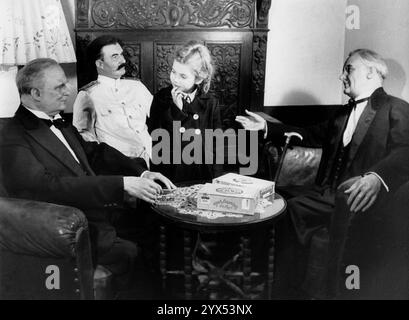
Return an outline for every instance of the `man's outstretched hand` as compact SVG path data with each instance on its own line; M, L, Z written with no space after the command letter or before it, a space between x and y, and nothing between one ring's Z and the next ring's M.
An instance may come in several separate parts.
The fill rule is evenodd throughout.
M339 185L338 189L349 195L347 200L347 204L350 208L350 211L355 213L361 210L364 212L370 208L376 200L381 189L381 182L377 176L373 174L368 174L364 176L353 177L347 180Z
M245 110L245 112L250 116L236 116L235 120L240 123L243 127L245 129L251 131L257 131L261 130L265 131L266 129L266 120L259 115L255 113Z

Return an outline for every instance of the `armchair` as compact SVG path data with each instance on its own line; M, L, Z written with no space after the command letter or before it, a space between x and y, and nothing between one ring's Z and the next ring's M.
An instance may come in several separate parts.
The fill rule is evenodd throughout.
M2 197L0 201L0 299L93 299L93 268L92 263L87 221L82 212L74 208L35 201L7 198Z
M312 185L315 180L321 158L322 152L322 148L310 148L297 146L293 146L288 149L284 157L283 165L281 169L279 178L276 182L276 186L301 186ZM263 152L265 156L268 178L273 181L277 169L279 160L282 155L282 148L276 146L270 141L265 144Z

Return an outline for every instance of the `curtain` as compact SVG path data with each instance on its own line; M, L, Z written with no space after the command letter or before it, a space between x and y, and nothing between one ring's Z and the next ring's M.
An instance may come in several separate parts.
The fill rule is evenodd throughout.
M67 63L76 62L76 57L60 1L61 0L0 0L0 65L23 65L34 58L47 57L52 58L56 60L60 63Z
M0 68L0 118L7 117L12 117L14 114L20 103L19 94L15 83L15 79L17 71L17 67L15 66L13 67L8 67Z

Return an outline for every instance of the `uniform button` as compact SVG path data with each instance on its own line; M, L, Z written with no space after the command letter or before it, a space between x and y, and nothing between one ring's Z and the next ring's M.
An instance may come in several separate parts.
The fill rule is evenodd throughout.
M118 88L115 88L115 92L118 92Z
M200 129L195 129L195 133L196 135L200 135L201 131Z
M132 119L132 117L133 116L129 115L129 118Z
M194 114L193 117L194 120L198 120L199 119L199 115L198 114Z
M183 127L182 127L179 129L180 133L184 133L186 129Z
M110 110L108 110L108 113L112 113L112 111Z
M121 104L124 105L125 105L125 102L122 101Z

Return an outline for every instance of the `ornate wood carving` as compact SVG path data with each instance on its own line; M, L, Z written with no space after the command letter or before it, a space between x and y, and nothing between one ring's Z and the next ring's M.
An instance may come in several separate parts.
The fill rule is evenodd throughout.
M163 27L203 27L212 28L217 27L240 28L250 28L254 27L255 6L255 0L154 0L150 1L142 0L96 0L91 10L91 19L94 24L93 28L129 28L134 29Z
M231 44L219 43L206 43L212 55L214 64L216 68L216 71L210 91L218 98L219 104L223 107L231 105L236 105L238 101L238 91L240 79L241 44L237 44L229 43Z
M141 61L141 48L139 43L133 43L125 42L123 46L124 54L125 57L127 62L126 63L126 72L125 77L137 78L140 79L141 77L140 71Z
M77 3L76 12L77 20L76 18L77 23L77 27L88 27L88 16L89 4L89 0L78 0Z
M85 50L88 43L97 36L108 33L114 35L123 41L125 53L128 63L126 76L140 78L153 94L169 84L169 75L174 53L178 46L194 38L208 46L212 54L216 68L216 73L210 90L219 99L224 127L235 126L234 116L245 106L255 110L263 109L268 13L272 0L76 0L77 6L77 70L79 88L94 79L88 69L89 65L85 62Z
M262 107L264 98L264 86L265 74L266 58L267 40L267 36L266 32L261 32L255 34L253 38L253 64L252 68L253 92L252 102L254 102L256 106Z
M271 0L257 0L257 20L256 27L259 28L267 28L268 26L268 22L269 10L271 6Z
M155 59L154 63L155 69L154 67L155 72L154 87L156 91L161 89L170 85L170 81L169 77L174 58L174 54L181 45L181 44L159 43L155 45Z

